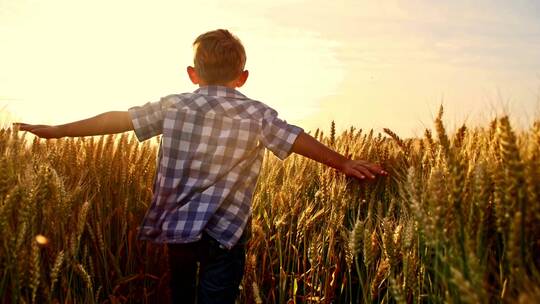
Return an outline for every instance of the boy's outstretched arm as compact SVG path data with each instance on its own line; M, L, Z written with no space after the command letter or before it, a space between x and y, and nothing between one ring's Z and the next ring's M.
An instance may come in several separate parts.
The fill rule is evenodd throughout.
M383 168L376 164L361 160L351 160L332 150L308 134L301 132L295 141L292 147L292 152L299 154L334 168L349 176L355 177L361 179L369 178L373 179L378 175L386 175L388 174Z
M100 114L94 117L66 124L56 126L42 125L34 125L22 123L15 123L14 125L19 127L19 131L27 131L32 133L39 137L46 138L76 137L112 134L125 132L133 129L132 121L127 111L112 111Z

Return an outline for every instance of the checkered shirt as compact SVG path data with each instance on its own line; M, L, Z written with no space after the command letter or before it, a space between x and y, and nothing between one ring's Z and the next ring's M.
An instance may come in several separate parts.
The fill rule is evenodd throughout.
M156 102L150 102L138 107L132 107L128 111L132 120L135 133L140 142L162 133L158 157L157 172L154 183L152 204L144 218L139 231L139 239L170 243L187 243L200 240L203 230L226 248L232 248L241 236L251 214L251 201L261 167L265 146L282 160L290 154L292 145L302 129L278 118L278 112L263 103L248 98L236 90L220 86L205 86L194 92L167 96Z

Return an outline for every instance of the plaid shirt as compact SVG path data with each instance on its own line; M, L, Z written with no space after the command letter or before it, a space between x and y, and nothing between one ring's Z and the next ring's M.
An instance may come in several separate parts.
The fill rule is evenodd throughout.
M227 248L233 247L241 236L251 214L251 201L261 167L265 146L281 159L287 158L295 140L302 129L278 118L275 110L260 102L250 99L233 89L220 86L209 86L200 88L194 92L167 96L158 101L129 109L135 133L140 142L162 133L158 157L158 168L154 184L152 204L143 220L139 233L139 239L170 243L186 243L200 240L203 230Z

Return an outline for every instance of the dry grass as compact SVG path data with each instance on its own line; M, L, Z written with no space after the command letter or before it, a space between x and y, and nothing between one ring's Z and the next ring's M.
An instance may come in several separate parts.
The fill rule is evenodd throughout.
M540 302L538 267L540 262L540 120L524 132L514 132L507 117L498 118L485 128L468 129L464 126L451 135L445 132L441 111L435 122L435 136L427 129L424 138L402 139L390 130L384 130L391 138L351 129L337 136L333 126L328 137L316 131L318 138L344 154L380 162L391 174L389 178L362 185L310 160L294 155L284 162L269 156L265 159L253 206L253 235L250 242L241 302L268 303L394 303L430 303L453 302L479 303ZM165 302L167 297L166 251L164 247L138 242L135 238L137 228L149 204L155 165L156 147L151 143L139 144L131 136L29 141L16 132L1 130L0 134L0 295L4 303L88 303Z

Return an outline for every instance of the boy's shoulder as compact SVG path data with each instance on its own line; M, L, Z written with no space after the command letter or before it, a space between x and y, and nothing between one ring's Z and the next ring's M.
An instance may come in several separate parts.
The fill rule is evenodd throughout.
M166 109L174 108L180 110L187 109L199 112L215 112L219 114L230 116L253 116L261 118L269 113L277 113L274 109L263 102L248 97L235 90L233 94L208 94L206 91L198 91L172 94L162 97L161 102L162 108Z

